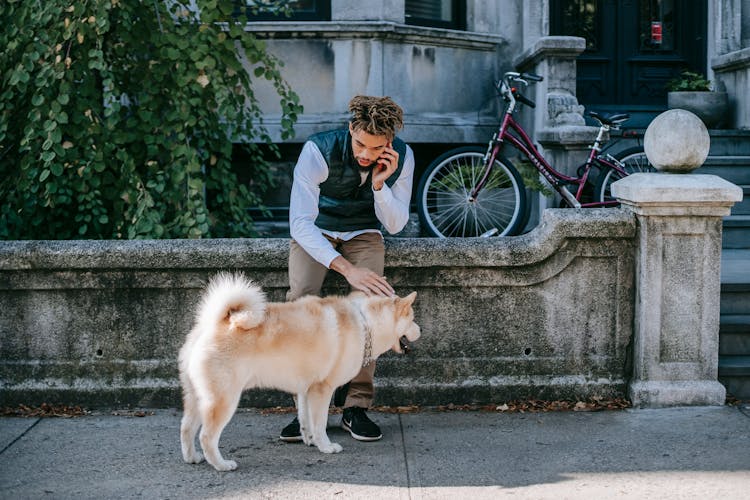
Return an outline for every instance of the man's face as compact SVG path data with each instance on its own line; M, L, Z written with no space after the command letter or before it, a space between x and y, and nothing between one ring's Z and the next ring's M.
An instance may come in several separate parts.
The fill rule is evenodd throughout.
M389 142L388 138L383 135L373 135L363 131L354 131L350 124L349 128L352 139L352 146L353 154L361 168L370 167L376 162L387 146Z

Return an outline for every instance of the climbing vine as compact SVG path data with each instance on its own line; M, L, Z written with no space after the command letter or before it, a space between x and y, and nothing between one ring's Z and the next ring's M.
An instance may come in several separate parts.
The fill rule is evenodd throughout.
M264 42L244 30L244 21L237 13L237 2L226 0L39 0L6 0L0 3L0 134L0 239L188 238L246 236L253 234L253 221L246 209L259 206L263 188L272 183L268 164L260 148L275 152L254 92L259 85L271 86L279 96L282 138L291 137L297 116L302 110L299 99L280 75L281 62L267 52ZM239 183L232 167L232 151L240 143L252 156L250 186Z

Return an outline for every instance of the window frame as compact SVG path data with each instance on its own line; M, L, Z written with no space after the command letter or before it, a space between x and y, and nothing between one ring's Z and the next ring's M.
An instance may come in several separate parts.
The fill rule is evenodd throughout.
M415 26L422 26L449 29L458 30L466 30L466 0L452 0L453 2L451 17L452 17L452 21L445 21L427 18L408 16L405 15L405 24Z
M309 11L292 11L291 16L287 17L284 15L278 15L267 13L260 13L254 16L251 11L246 5L237 7L238 16L242 16L241 12L242 8L246 8L245 15L247 22L265 22L269 21L282 22L315 21L331 21L331 0L313 0L315 6ZM241 0L237 3L245 3Z

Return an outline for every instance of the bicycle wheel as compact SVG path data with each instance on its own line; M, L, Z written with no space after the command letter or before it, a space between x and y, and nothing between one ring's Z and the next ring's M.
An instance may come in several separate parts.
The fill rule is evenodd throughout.
M614 156L623 164L623 168L628 175L640 172L655 172L656 170L650 163L647 158L643 148L636 147L627 149ZM607 168L599 174L594 190L594 200L601 202L610 201L614 200L610 193L610 187L612 183L626 176L611 168Z
M484 170L484 151L477 147L462 147L447 152L431 163L421 178L417 193L417 205L421 223L431 235L439 237L475 237L485 235L510 236L521 230L526 217L526 192L521 176L508 160L499 158L495 162L487 182L474 201L469 201L469 195L474 185L480 180Z

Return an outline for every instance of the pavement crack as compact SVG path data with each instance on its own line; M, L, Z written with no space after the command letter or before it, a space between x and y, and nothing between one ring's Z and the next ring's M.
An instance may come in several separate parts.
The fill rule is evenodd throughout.
M404 426L402 421L401 414L398 414L399 429L400 429L404 462L404 466L406 475L407 485L407 491L409 499L411 500L411 488L412 488L407 449L405 438Z
M32 425L31 425L18 436L8 444L1 450L0 451L0 455L1 455L20 439L22 438L42 420L38 417Z

